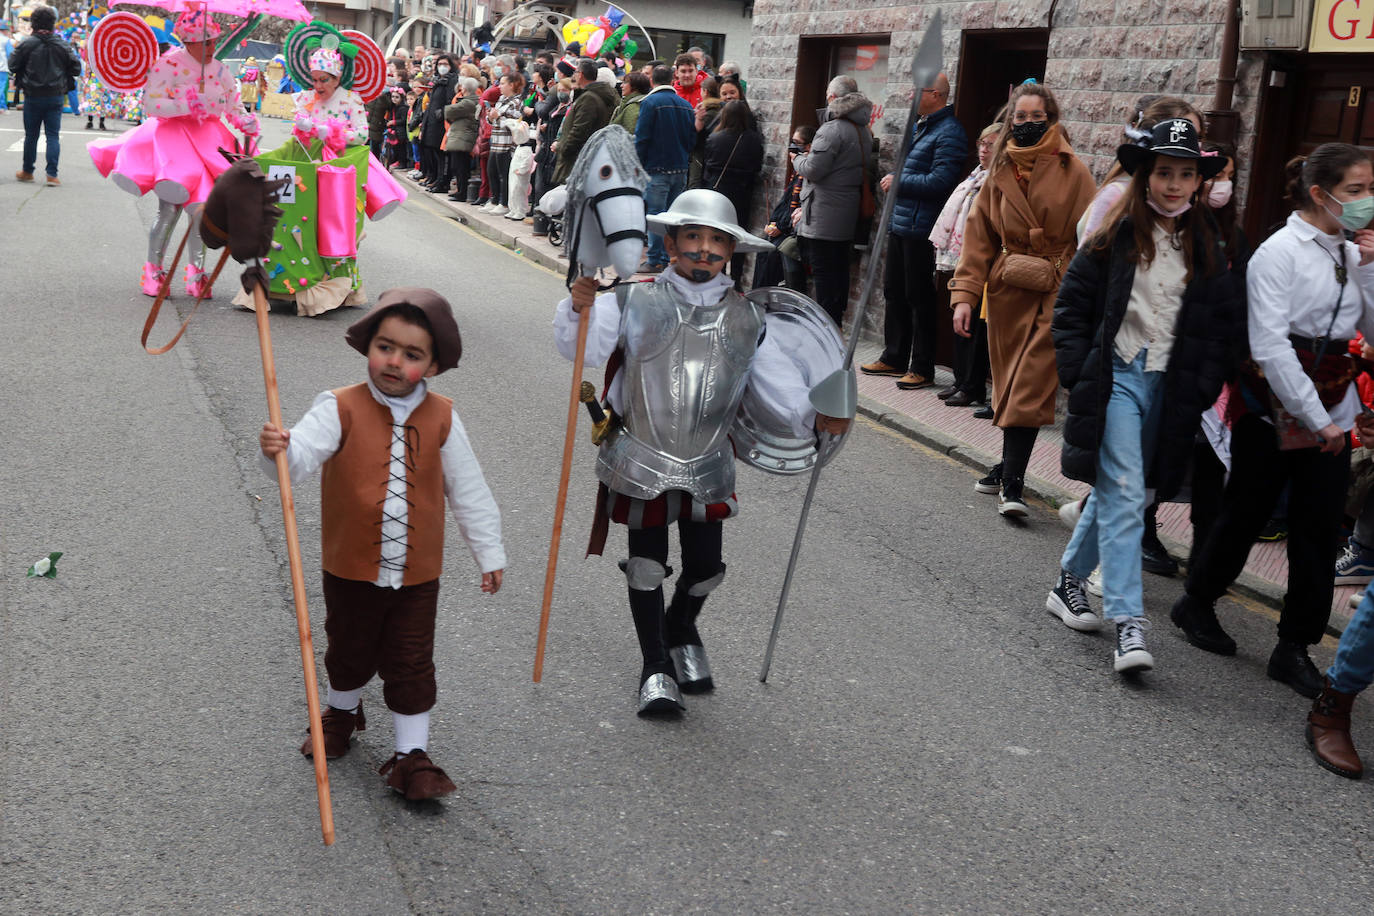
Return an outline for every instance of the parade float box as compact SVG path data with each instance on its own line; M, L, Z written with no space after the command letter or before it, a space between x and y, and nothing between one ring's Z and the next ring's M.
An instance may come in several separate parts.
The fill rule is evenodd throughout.
M272 92L268 91L262 95L260 106L260 112L262 116L288 120L294 118L294 103L292 94Z
M283 189L277 204L284 213L274 229L272 254L263 264L269 276L269 295L277 299L294 299L297 294L326 279L346 279L354 289L358 286L356 251L364 217L368 168L368 149L365 145L346 150L340 157L326 161L312 161L294 139L290 144L255 157L270 179L286 178L291 182Z

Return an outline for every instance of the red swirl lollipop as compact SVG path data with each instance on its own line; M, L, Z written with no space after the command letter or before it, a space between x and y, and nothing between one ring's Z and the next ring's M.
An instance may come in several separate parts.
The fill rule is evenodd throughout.
M106 88L121 92L131 92L140 89L146 84L148 75L158 56L157 38L151 28L139 15L126 11L108 13L97 23L90 36L87 49L89 62Z
M358 93L364 102L370 102L382 93L386 82L386 60L380 47L366 34L352 30L342 30L341 35L349 42L358 46L358 52L353 61L354 71L352 90Z

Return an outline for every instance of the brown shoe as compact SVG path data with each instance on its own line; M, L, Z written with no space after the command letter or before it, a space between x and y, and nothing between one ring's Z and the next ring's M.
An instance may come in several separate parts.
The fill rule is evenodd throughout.
M15 174L15 178L21 182L32 182L34 178L33 172L17 171Z
M423 750L415 750L405 755L395 754L379 769L379 773L388 776L387 785L405 796L408 800L415 801L440 797L456 790L456 786L441 768L434 764Z
M61 181L57 177L53 176L46 176L46 184L49 186L61 186Z
M933 386L933 380L927 377L912 372L908 372L895 382L897 388L904 390L912 390L921 389Z
M348 752L350 745L350 737L356 731L365 731L365 718L361 702L354 713L327 706L321 717L323 738L326 760L339 759ZM312 739L308 736L299 750L307 758L313 757Z
M1363 772L1362 763L1350 736L1350 712L1357 694L1337 692L1326 679L1324 688L1314 701L1306 728L1306 741L1318 763L1332 772L1350 779L1361 779Z
M879 360L859 366L860 371L868 375L885 376L890 376L895 377L903 375L903 370L889 365Z

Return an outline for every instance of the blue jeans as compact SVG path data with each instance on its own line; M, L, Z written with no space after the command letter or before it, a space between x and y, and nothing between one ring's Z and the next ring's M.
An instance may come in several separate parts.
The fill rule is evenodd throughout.
M1359 693L1374 683L1374 594L1370 594L1373 583L1366 590L1361 603L1341 636L1336 656L1327 674L1333 688L1338 691L1348 693Z
M23 172L32 173L35 167L39 129L43 128L46 135L46 172L49 177L57 177L60 148L59 133L64 101L61 95L34 98L32 95L26 98L23 110L23 120L25 135L22 157Z
M649 184L644 193L646 215L652 215L666 211L676 199L686 188L688 177L687 169L679 172L651 173ZM661 234L650 232L650 242L646 259L651 266L666 266L669 261Z
M9 74L7 70L6 72L0 73L0 110L8 110L8 94Z
M1153 455L1161 413L1164 372L1145 372L1146 350L1142 349L1129 366L1113 353L1113 386L1106 412L1103 437L1098 450L1096 483L1061 560L1062 568L1079 577L1087 577L1099 564L1102 572L1104 620L1143 616L1143 606L1140 549L1146 503L1145 474Z

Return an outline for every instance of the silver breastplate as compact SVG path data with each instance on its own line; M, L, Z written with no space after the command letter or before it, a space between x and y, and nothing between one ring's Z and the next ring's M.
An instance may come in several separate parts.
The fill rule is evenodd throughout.
M620 385L621 429L600 448L597 477L611 489L633 497L649 500L672 488L686 491L701 503L717 502L727 498L734 489L734 456L729 433L742 398L763 323L763 309L731 290L714 306L694 306L684 301L668 283L637 284L624 296L621 342L624 354Z

